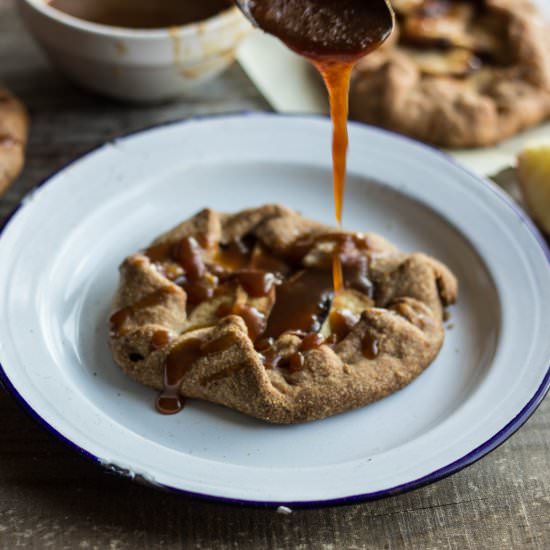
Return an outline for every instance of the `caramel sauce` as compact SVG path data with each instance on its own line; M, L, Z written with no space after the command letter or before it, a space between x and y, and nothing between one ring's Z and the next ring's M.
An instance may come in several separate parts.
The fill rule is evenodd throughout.
M368 331L364 336L362 340L361 345L362 352L365 358L372 360L376 359L380 352L378 339L372 335Z
M339 255L349 258L356 256L359 253L364 253L370 249L370 244L367 236L359 233L351 234L340 232L324 233L318 235L312 234L300 237L287 248L284 253L292 263L299 263L311 250L316 244L323 243L333 243Z
M316 333L310 333L305 335L303 339L300 347L301 351L309 351L314 349L318 349L320 346L324 344L325 340L320 334Z
M267 296L276 284L277 280L273 273L256 270L249 269L238 271L235 276L239 283L250 296L255 298Z
M170 344L172 340L172 336L168 330L158 330L153 333L151 340L151 346L155 349L159 349Z
M288 263L282 259L274 255L267 252L263 246L256 246L250 260L250 268L282 276L287 275L290 271L290 267Z
M233 271L242 269L249 265L251 252L241 239L234 239L228 243L220 246L216 255L214 263L223 268Z
M172 250L174 247L174 243L170 242L166 242L155 245L153 245L146 249L143 253L152 263L159 263L167 260L172 258Z
M265 337L277 338L286 331L317 332L321 327L323 314L327 312L333 293L332 281L329 271L317 269L309 269L300 271L282 283L277 289L276 300L270 314L264 334Z
M233 314L233 310L235 306L234 304L226 303L222 303L218 308L216 312L217 317L222 317L222 318Z
M142 299L130 306L120 309L112 314L110 317L110 328L112 333L118 335L125 335L124 325L135 315L141 311L161 305L166 299L167 295L175 293L178 288L171 286L166 286L146 296Z
M255 308L246 304L222 304L217 311L217 316L224 317L231 315L237 315L241 317L247 326L248 334L253 343L255 342L265 329L265 316Z
M368 242L365 237L357 235L336 234L329 236L336 244L333 254L333 275L335 292L344 288L352 288L366 294L371 297L373 293L373 286L369 278L369 265L368 258L364 253L368 248Z
M305 362L305 352L314 350L319 348L327 343L325 339L320 334L312 332L304 335L298 351L297 351L288 357L283 357L281 366L290 370L290 372L297 372L303 369Z
M372 298L374 294L374 287L369 277L369 266L367 257L363 256L358 257L352 262L347 263L344 267L345 279L345 286L359 291Z
M204 276L206 272L206 268L202 259L201 250L200 246L196 239L190 236L184 238L175 245L172 252L174 259L178 261L184 269L187 279L191 281L196 281Z
M163 390L159 395L156 402L156 407L158 411L164 414L173 414L179 412L183 407L185 402L183 397L179 393L181 384L186 374L197 360L207 355L218 353L225 351L235 344L235 339L231 335L227 334L217 339L208 342L201 338L195 337L189 338L176 345L170 352L167 357L164 372L164 386Z
M273 345L275 341L273 338L260 338L262 339L258 339L255 343L255 350L261 353L268 350L273 347Z
M233 313L242 317L247 327L250 339L254 342L264 331L266 324L264 315L255 308L245 304L238 304L233 308Z
M173 348L167 357L164 372L164 388L157 398L156 407L158 411L164 414L174 414L183 408L184 404L184 398L178 393L184 376L191 366L197 360L203 355L202 348L204 341L199 338L190 338L183 341Z
M348 143L349 143L347 127L350 78L354 62L328 61L313 61L322 76L329 93L331 117L333 124L333 138L332 145L334 210L337 224L341 227L342 221L343 203L345 187ZM335 280L335 291L339 290Z
M319 334L311 332L305 335L299 331L294 334L303 337L299 349L295 352L289 354L276 350L273 346L274 340L271 338L262 339L256 347L257 350L263 353L264 361L264 366L269 369L273 369L278 367L286 369L292 372L297 372L303 369L305 362L305 352L319 349L322 345L331 344Z
M184 238L173 246L172 251L172 258L179 262L184 271L184 275L174 281L185 289L187 294L188 302L194 306L213 297L219 282L217 277L213 275L209 275L205 264L202 258L201 248L197 240L193 237L189 236Z
M184 274L183 268L179 265L175 264L169 264L167 265L163 265L159 271L166 277L170 280L175 282L181 278Z
M337 341L344 339L348 335L359 320L359 316L352 313L348 310L342 309L344 310L334 311L330 312L329 320L331 331L336 337Z
M287 368L291 372L297 372L303 369L305 362L305 358L304 354L300 351L298 351L290 356L283 366Z
M268 347L262 351L263 361L265 369L272 369L276 368L285 356L272 347Z
M323 78L329 94L330 106L330 112L333 125L332 153L333 165L333 188L335 217L338 226L342 226L342 216L346 178L347 154L349 141L347 125L349 105L349 92L351 72L356 60L351 61L341 61L337 60L323 61L313 61ZM340 255L335 251L333 258L333 278L334 292L338 293L343 289L344 280Z
M217 278L204 278L196 280L191 280L183 278L179 283L186 292L187 294L188 302L193 305L197 305L213 297L215 294L217 287Z
M112 26L131 28L150 29L184 25L207 19L228 8L231 3L227 0L166 0L158 1L144 0L49 0L50 6L78 18L95 23Z

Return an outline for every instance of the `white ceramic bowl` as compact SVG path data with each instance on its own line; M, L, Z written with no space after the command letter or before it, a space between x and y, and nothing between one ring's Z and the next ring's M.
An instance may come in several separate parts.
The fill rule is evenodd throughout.
M20 0L20 10L24 21L35 38L56 65L73 80L93 90L119 99L150 102L168 100L176 97L217 75L234 61L236 47L252 27L236 7L230 8L204 21L183 26L176 26L164 29L140 30L95 24L73 17L49 6L45 0Z

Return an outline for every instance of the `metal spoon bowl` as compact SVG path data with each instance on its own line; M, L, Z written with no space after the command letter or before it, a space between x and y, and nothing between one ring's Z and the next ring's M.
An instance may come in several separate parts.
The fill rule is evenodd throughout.
M314 59L335 58L353 59L362 57L383 43L393 30L395 23L394 13L388 0L236 0L237 5L245 15L253 24L266 32L275 36L296 52Z

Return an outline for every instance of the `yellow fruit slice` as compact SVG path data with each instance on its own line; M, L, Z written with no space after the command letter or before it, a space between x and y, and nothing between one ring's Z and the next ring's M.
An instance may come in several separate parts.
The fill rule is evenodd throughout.
M550 234L550 142L545 144L531 145L526 147L518 156L517 172L521 190L526 204L533 218L541 227L546 232Z

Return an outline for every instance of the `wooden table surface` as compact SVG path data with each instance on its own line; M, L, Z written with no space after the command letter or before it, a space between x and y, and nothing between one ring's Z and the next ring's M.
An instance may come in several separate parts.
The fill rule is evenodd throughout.
M468 469L426 488L381 501L346 507L294 512L290 515L277 514L273 510L231 507L159 492L104 473L43 430L23 412L10 396L0 391L0 549L12 549L22 547L64 549L82 548L147 549L158 547L200 549L318 548L453 549L550 549L550 399L545 402L521 430L497 450ZM184 102L157 107L136 107L106 100L78 89L53 70L29 38L15 13L14 0L0 0L0 79L26 102L33 118L26 168L18 181L0 201L0 222L34 184L75 156L111 138L159 122L205 113L265 109L269 108L237 66Z

